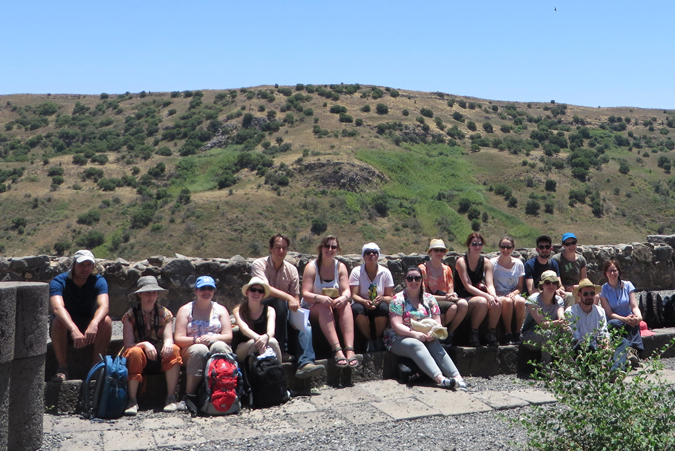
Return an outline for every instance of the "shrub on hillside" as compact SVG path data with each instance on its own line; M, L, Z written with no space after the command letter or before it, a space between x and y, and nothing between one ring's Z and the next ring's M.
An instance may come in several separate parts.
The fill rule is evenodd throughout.
M327 229L327 224L325 220L320 218L316 218L312 220L312 223L310 231L315 235L320 235L324 233Z
M78 216L76 221L78 224L87 225L91 226L99 222L101 217L101 212L97 209L92 209Z
M422 116L430 118L433 118L434 114L432 110L428 108L421 108L420 113Z
M452 116L454 120L461 122L464 122L465 120L463 115L457 111L455 111Z
M81 235L77 238L76 243L80 248L92 249L101 245L105 242L105 235L101 232L97 230L91 230L85 234Z
M557 183L556 181L551 179L547 179L545 183L545 190L548 191L554 192L556 191Z
M541 207L540 203L536 200L532 199L527 202L525 210L526 214L534 216L538 215Z
M464 213L468 212L471 207L471 200L467 198L460 198L458 202L458 212L460 213Z
M388 114L389 110L387 105L379 103L376 106L376 113L380 115L383 115Z
M494 132L492 124L490 122L486 122L483 124L483 128L486 133L492 133Z

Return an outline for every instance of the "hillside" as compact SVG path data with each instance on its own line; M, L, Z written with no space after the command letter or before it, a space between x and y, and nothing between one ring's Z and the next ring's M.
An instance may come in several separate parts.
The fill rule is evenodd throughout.
M268 86L233 90L109 95L0 95L0 254L10 256L37 254L68 254L80 247L94 247L97 257L136 259L153 255L264 256L268 235L281 230L294 238L293 250L311 252L323 231L339 235L344 253L358 252L364 242L376 240L386 253L425 251L429 237L442 237L456 251L472 228L483 232L492 250L503 233L513 235L520 246L532 246L535 235L546 231L557 239L566 231L574 231L582 244L642 241L648 233L672 233L675 229L674 179L670 174L674 146L675 112L632 108L591 108L555 103L516 103L361 85L299 85L290 87Z

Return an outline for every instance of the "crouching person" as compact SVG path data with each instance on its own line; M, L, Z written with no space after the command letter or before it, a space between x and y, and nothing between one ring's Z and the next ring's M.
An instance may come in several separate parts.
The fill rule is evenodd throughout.
M138 304L126 312L122 319L124 348L121 355L127 359L128 373L128 403L124 415L136 415L138 411L137 395L139 386L144 380L143 372L164 372L166 376L167 394L164 408L164 412L172 412L178 409L175 394L182 361L179 347L174 344L172 327L173 315L169 310L157 303L159 295L168 292L159 286L154 276L143 276L138 281L138 288L134 293Z
M579 282L578 286L574 288L573 293L579 302L567 308L565 312L573 334L573 345L575 351L580 352L588 336L593 335L588 345L588 350L594 351L601 347L605 348L609 346L609 339L610 335L608 331L606 315L603 308L595 304L595 298L602 288L593 284L589 279L585 278ZM611 372L625 369L629 343L626 338L622 338L621 342L615 351L612 361Z

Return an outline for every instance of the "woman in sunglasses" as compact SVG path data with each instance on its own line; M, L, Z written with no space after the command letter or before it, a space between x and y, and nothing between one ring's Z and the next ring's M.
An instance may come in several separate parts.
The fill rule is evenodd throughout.
M182 348L181 354L186 368L186 393L188 401L193 401L193 397L200 381L202 380L205 364L209 353L231 353L230 344L233 336L228 309L213 301L216 288L216 284L213 278L209 276L200 276L195 283L195 290L196 300L183 305L177 312L174 339L175 343Z
M458 296L468 300L468 308L471 318L471 330L469 338L469 346L480 346L479 332L478 330L486 315L488 316L488 332L486 338L489 346L499 346L496 336L496 327L501 316L502 306L493 286L493 269L490 260L481 254L485 240L479 232L473 232L466 239L467 253L458 259L455 266L455 283Z
M443 259L447 253L447 249L442 239L431 239L428 250L429 260L419 265L419 268L423 277L423 287L424 291L433 295L437 301L441 311L442 325L447 326L448 332L448 338L443 342L448 345L451 345L453 340L454 332L464 319L468 311L468 302L464 299L460 299L454 288L452 269L443 263Z
M275 310L262 303L263 299L269 296L270 288L266 281L258 277L252 277L248 284L242 286L242 292L246 297L246 301L234 308L233 313L240 332L250 340L238 344L235 351L239 362L243 363L248 355L253 353L264 354L269 346L274 352L278 361L282 362L282 355L278 341L274 338L276 317Z
M367 243L362 248L362 256L365 263L352 269L349 281L350 289L352 296L352 302L351 306L357 327L368 341L366 352L384 351L385 347L382 337L389 320L389 304L393 296L394 282L390 270L378 264L380 249L376 243ZM371 330L371 323L375 328Z
M527 348L535 350L539 350L543 344L547 341L549 335L548 330L558 327L564 327L566 324L564 313L564 299L556 293L559 287L559 278L555 271L551 270L546 270L541 275L539 285L539 292L531 295L526 301L527 315L522 327L521 336L522 341ZM550 361L550 355L546 354L542 354L542 359L546 361ZM539 330L535 329L537 325L541 328Z
M422 275L419 268L414 266L407 269L405 278L406 282L405 290L395 295L390 304L390 326L385 333L385 343L389 351L397 355L410 358L418 365L421 370L435 381L441 387L451 389L457 388L465 390L466 385L452 360L438 340L429 333L425 333L413 330L411 320L420 321L426 318L431 318L440 323L440 310L435 298L422 290Z
M521 260L512 256L515 245L514 239L508 236L502 238L499 243L500 255L489 260L493 267L493 280L496 292L502 305L502 318L505 328L505 332L504 341L506 345L516 344L519 338L515 336L512 331L513 314L515 309L516 325L516 331L518 336L526 314L525 299L521 295L524 285L524 266Z
M361 365L354 352L354 321L350 303L351 293L349 285L349 276L345 264L338 261L335 257L340 250L337 236L329 235L322 239L317 249L318 253L317 259L307 264L304 270L302 282L302 307L310 310L310 316L318 320L321 328L333 351L336 366L343 368L347 367L355 368ZM340 343L335 324L338 319L344 342L344 350Z

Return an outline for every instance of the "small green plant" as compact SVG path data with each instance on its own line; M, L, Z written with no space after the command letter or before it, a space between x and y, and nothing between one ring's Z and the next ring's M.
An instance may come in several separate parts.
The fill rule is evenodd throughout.
M578 352L571 346L572 336L568 328L560 328L551 334L541 350L556 357L549 363L533 363L536 369L533 377L557 398L559 404L543 406L533 406L531 413L525 413L513 421L524 427L528 435L527 449L549 451L588 450L626 450L639 451L672 449L675 444L673 429L675 422L675 389L658 374L662 367L659 356L675 343L675 339L643 363L640 368L627 380L625 371L610 372L611 361L615 350L621 342L621 336L614 336L608 346L599 346L593 351L589 350L592 333L583 341Z

